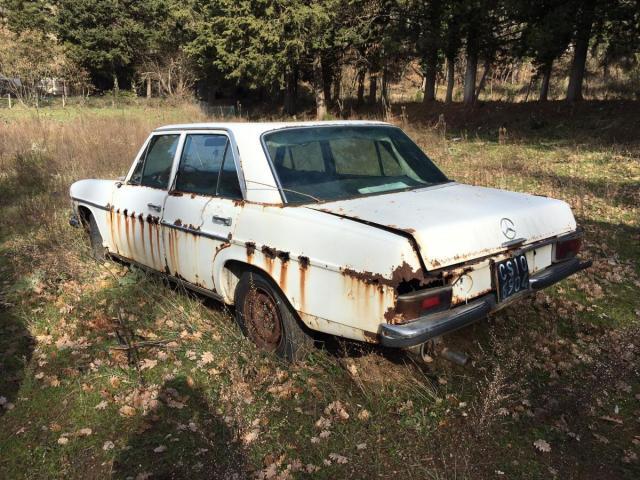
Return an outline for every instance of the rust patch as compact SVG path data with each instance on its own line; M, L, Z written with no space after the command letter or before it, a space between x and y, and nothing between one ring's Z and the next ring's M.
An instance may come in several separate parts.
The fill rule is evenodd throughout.
M256 244L253 242L246 242L245 245L246 249L247 257L252 257L255 252L256 248Z
M302 262L299 263L299 285L300 305L299 307L302 312L307 308L305 307L306 301L306 277L307 273L308 259L306 265Z
M238 207L243 207L245 204L245 200L243 199L233 199L232 201L234 206Z
M309 257L301 255L298 257L298 261L301 269L306 269L308 268L310 264L310 260Z
M154 251L154 243L153 239L154 235L153 229L157 229L157 226L151 223L149 223L148 234L152 264L153 265L155 266L156 264L155 256Z
M175 227L176 226L180 226L178 227L182 226L182 221L180 219L176 219L174 222Z
M283 251L277 251L276 254L279 259L284 263L288 262L290 258L290 256L289 252Z
M147 253L146 251L145 232L145 225L144 218L143 214L139 214L137 218L140 226L140 235L141 243L143 254L146 261L146 257Z
M222 243L217 246L216 245L215 252L216 254L220 251L231 246L231 244L226 242L224 243Z
M269 247L265 245L266 246L263 246L261 250L262 252L265 256L266 257L270 259L274 259L276 258L277 250L273 248Z
M279 283L283 291L286 291L287 287L288 262L288 256L286 261L281 259L281 260Z
M378 335L375 333L367 331L363 331L363 336L365 337L365 341L369 343L379 343Z
M178 191L173 191L168 194L171 196L179 197L183 196L183 193Z

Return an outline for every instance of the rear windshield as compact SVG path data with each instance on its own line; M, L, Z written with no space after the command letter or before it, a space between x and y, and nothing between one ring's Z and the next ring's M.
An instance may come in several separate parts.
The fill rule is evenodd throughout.
M387 126L361 126L355 127L333 126L322 127L292 128L266 134L264 140L270 157L288 202L295 203L344 199L382 193L420 188L449 181L446 177L420 149L398 128Z

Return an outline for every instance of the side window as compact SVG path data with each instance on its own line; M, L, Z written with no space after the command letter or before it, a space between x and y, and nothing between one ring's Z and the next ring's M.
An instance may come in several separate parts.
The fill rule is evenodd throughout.
M220 171L225 154L229 147L227 137L219 134L193 134L186 137L176 181L176 190L187 193L193 193L205 195L215 195Z
M163 189L167 189L173 161L176 151L179 139L179 135L176 134L172 135L159 135L152 138L147 151L140 183L143 186ZM135 170L131 180L135 177Z
M242 192L240 186L237 172L230 144L225 155L222 168L220 174L218 186L218 195L223 197L237 199L242 199Z
M175 190L182 192L213 196L217 195L234 198L242 198L241 192L230 143L227 136L218 134L193 134L187 136L180 161L176 179Z

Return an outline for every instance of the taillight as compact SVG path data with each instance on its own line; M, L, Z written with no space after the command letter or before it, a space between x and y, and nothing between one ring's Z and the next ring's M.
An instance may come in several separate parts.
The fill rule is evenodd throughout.
M581 248L582 242L582 237L574 237L569 239L565 240L560 239L554 246L554 262L558 262L572 258L576 256L579 252Z
M396 312L395 323L404 323L418 318L424 315L448 309L451 305L452 293L452 288L449 286L421 290L398 296L396 306Z

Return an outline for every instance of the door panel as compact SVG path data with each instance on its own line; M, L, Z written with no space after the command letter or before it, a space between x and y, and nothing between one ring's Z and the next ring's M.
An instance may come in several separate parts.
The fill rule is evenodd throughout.
M226 134L212 132L187 134L175 178L173 191L168 196L162 218L162 231L166 251L165 255L167 267L172 274L204 288L215 290L213 275L213 260L216 253L227 244L233 233L239 209L238 202L242 196L230 141Z
M179 134L161 134L152 136L145 151L141 154L132 172L128 182L115 189L111 210L109 216L109 228L113 246L118 254L159 271L164 270L165 265L164 250L162 242L160 221L181 137Z
M136 185L125 185L115 190L113 198L113 207L109 213L110 221L110 234L117 253L122 256L160 271L164 270L164 251L162 243L159 221L161 217L163 206L167 195L167 191Z
M166 249L165 257L167 266L171 274L204 288L212 290L216 289L212 275L214 256L223 245L227 244L233 233L239 208L234 205L234 200L196 195L184 194L179 196L171 195L167 198L163 215L162 226L164 242Z

